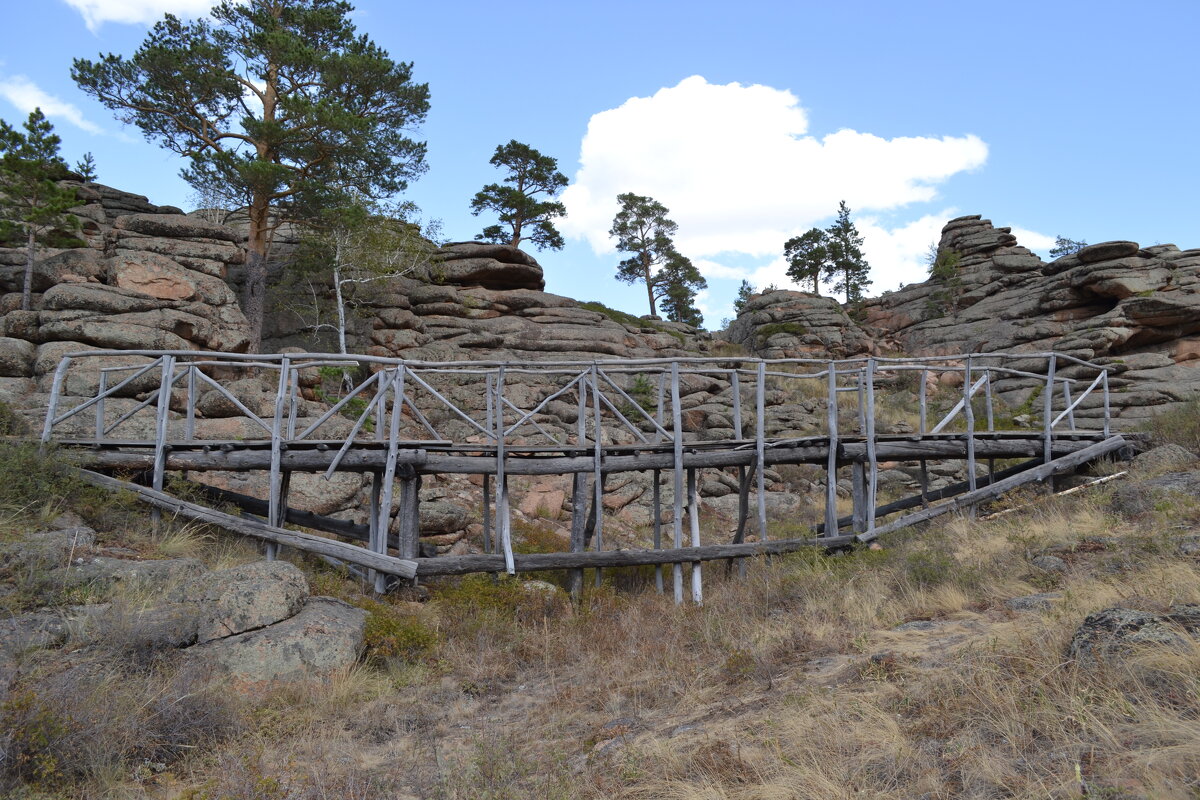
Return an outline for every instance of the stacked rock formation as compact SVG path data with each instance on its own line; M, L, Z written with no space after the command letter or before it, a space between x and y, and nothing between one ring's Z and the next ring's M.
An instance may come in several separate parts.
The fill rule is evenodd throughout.
M80 232L87 246L60 250L39 249L33 280L33 302L30 310L20 310L24 251L0 250L0 307L0 398L23 398L48 391L51 373L64 353L97 349L198 349L237 352L247 348L249 328L232 289L224 280L226 268L242 259L238 233L225 227L185 216L177 208L152 206L144 198L99 185L68 181L83 202L71 211L80 221ZM94 362L68 375L68 394L93 392L101 363Z
M878 340L889 338L897 348L910 355L1053 350L1113 366L1114 409L1119 419L1132 422L1154 414L1164 405L1188 400L1200 385L1200 285L1200 250L1181 250L1172 243L1143 248L1133 241L1100 242L1046 264L1018 243L1008 228L995 228L977 215L953 219L945 226L938 246L939 258L957 260L955 277L908 286L866 304L864 328ZM1085 402L1080 415L1100 414L1097 403Z
M724 334L724 338L763 358L843 358L872 352L872 341L851 319L835 299L797 291L775 290L764 294L751 296L737 317Z

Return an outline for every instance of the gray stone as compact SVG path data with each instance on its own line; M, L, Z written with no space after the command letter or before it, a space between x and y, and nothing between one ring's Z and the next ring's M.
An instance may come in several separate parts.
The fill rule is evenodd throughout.
M33 565L49 566L53 565L64 566L73 558L86 554L94 544L95 531L89 527L79 526L70 528L31 534L20 540L0 544L0 562L14 562Z
M36 346L30 342L19 339L4 337L0 337L0 377L31 377L34 373L34 364L36 356Z
M1005 601L1005 606L1011 610L1020 612L1027 611L1038 611L1047 610L1052 607L1054 602L1061 598L1061 594L1056 592L1040 593L1012 598Z
M1200 460L1196 455L1179 445L1175 444L1166 444L1139 454L1132 459L1131 464L1135 467L1148 471L1172 470L1185 469L1196 465Z
M196 642L202 643L274 624L299 613L308 595L308 585L303 573L292 564L282 561L259 561L201 575L184 582L173 594L178 602L192 605L196 612Z
M436 500L428 502L422 502L420 508L420 527L422 535L432 535L452 533L463 530L471 521L471 513L465 508L448 500Z
M190 558L138 561L101 557L96 557L82 564L74 565L53 571L50 578L60 581L65 587L78 587L89 586L96 589L103 590L118 584L137 586L152 591L161 591L171 588L180 582L201 574L206 570L199 561Z
M278 681L291 681L327 677L354 664L361 650L367 613L332 597L311 597L298 614L275 625L198 645L186 651L191 658L204 662L227 675L235 683L249 688Z
M1033 558L1030 562L1033 567L1046 572L1059 573L1064 573L1067 569L1067 563L1061 558L1051 555L1040 555Z
M52 647L61 644L67 638L68 624L61 614L45 611L39 611L0 619L0 661L13 658L28 649Z
M207 221L201 218L174 214L132 214L120 217L113 225L114 230L125 230L152 236L179 239L197 238L202 239L212 239L240 244L242 236L231 228Z
M1101 663L1114 664L1141 648L1151 646L1185 649L1189 646L1189 639L1200 627L1200 605L1176 605L1167 614L1160 614L1119 607L1108 608L1088 616L1076 631L1068 647L1067 656L1084 666L1093 666Z
M1122 240L1092 244L1084 247L1074 254L1080 262L1085 264L1105 261L1137 255L1140 248L1136 242Z

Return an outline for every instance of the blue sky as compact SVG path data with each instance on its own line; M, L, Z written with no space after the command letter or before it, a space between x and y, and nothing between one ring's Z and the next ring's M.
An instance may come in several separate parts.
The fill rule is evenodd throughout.
M413 61L416 79L430 84L433 106L420 134L429 142L429 170L406 194L453 239L469 239L491 220L470 216L469 200L480 187L501 177L487 162L497 145L515 138L555 157L573 183L564 196L571 215L559 225L568 238L564 251L537 253L551 291L646 314L644 290L619 284L612 278L619 258L605 236L621 190L648 194L665 203L680 226L679 248L701 266L711 287L699 300L709 328L719 325L743 276L757 285L781 281L783 240L810 227L827 225L845 198L864 236L878 291L923 279L922 257L946 218L980 212L1044 254L1056 233L1093 242L1121 238L1200 247L1194 187L1200 184L1200 93L1190 39L1200 21L1200 3L1192 2L1012 2L1003 5L938 2L540 2L403 4L366 0L356 3L356 23L397 59ZM37 102L56 125L69 161L93 151L102 182L189 209L190 189L177 177L182 161L116 121L70 82L71 59L109 52L132 54L161 13L203 14L208 0L8 0L0 42L0 117L17 124Z

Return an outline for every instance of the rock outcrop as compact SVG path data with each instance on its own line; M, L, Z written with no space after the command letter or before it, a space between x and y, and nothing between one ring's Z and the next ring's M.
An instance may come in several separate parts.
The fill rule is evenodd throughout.
M870 353L873 349L872 340L847 314L842 305L832 298L813 295L798 291L776 290L751 297L725 333L724 338L763 358L844 358Z
M1132 423L1156 413L1164 405L1188 400L1200 386L1200 251L1181 250L1171 243L1144 248L1129 240L1099 243L1047 263L1019 244L1011 232L975 215L953 219L944 227L937 251L949 277L908 286L865 304L863 329L877 340L913 356L973 352L1024 352L1053 350L1112 366L1113 406L1119 420ZM1078 415L1099 415L1099 398L1087 398Z
M239 234L232 229L182 214L178 208L152 205L142 196L125 193L99 184L66 181L62 184L75 188L82 203L70 211L80 223L81 246L65 249L39 248L32 284L33 301L31 310L20 310L25 254L22 249L0 249L0 334L0 398L27 397L48 391L50 375L63 353L96 349L186 349L237 352L247 348L250 328L226 279L226 268L243 260ZM100 367L111 365L94 362L78 365L68 380L67 394L94 392Z

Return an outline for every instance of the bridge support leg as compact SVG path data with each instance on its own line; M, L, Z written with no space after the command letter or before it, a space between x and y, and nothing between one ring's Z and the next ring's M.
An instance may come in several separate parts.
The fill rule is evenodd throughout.
M855 462L851 465L852 477L852 496L853 500L852 523L852 528L855 533L861 533L867 531L868 498L867 475L867 465L863 462Z
M572 501L572 514L570 534L570 542L571 552L577 553L585 551L586 545L585 535L587 524L587 477L585 473L578 472L573 474ZM583 588L584 572L582 568L570 570L568 577L568 586L570 594L574 597L578 597Z
M419 494L421 482L421 475L401 479L398 515L398 557L406 559L419 558Z

